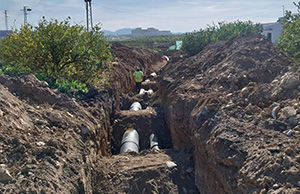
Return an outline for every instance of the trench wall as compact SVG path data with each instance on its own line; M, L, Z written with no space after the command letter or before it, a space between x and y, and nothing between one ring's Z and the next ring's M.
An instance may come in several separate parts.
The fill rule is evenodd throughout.
M299 173L290 169L298 169L297 153L284 151L289 147L296 146L298 127L285 116L279 121L272 117L270 109L272 102L279 102L284 106L293 106L294 99L298 100L299 84L299 66L284 53L276 48L262 36L256 35L245 36L241 35L229 41L210 44L201 52L197 55L189 58L172 61L162 69L159 79L159 88L161 99L166 115L166 120L170 130L174 149L179 150L193 150L195 167L195 179L198 190L202 193L275 193L288 190L292 193L298 190L299 185L290 178ZM286 87L284 83L288 76L296 82L292 87ZM288 129L295 130L295 134L292 138L285 135ZM289 159L288 165L283 161Z
M166 121L170 131L174 149L181 151L193 151L195 170L195 183L200 193L238 193L242 191L237 186L237 177L239 169L241 168L247 154L238 146L239 139L241 133L237 130L244 125L242 124L235 129L229 130L230 127L223 127L220 119L218 119L217 110L220 106L219 102L215 100L216 96L206 96L207 98L185 94L172 94L173 86L172 80L167 77L163 77L160 82L160 90L162 102L166 117ZM248 185L245 185L245 191L249 190Z

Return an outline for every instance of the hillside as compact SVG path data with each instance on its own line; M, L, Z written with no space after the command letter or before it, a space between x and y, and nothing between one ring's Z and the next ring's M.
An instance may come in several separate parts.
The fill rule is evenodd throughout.
M101 30L103 31L105 36L112 35L116 36L123 35L130 35L132 30L131 28L122 28L124 29L120 29L115 31L105 30Z

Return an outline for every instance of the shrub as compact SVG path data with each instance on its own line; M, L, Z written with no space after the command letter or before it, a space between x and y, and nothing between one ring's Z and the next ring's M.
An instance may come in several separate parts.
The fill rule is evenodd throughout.
M244 22L240 21L236 21L232 23L220 22L216 25L209 26L205 29L201 29L198 31L193 31L195 32L185 34L184 38L183 39L183 45L182 49L188 56L192 56L197 54L207 45L212 42L226 40L228 40L238 35L243 34L250 34L261 33L263 29L261 24L254 24L253 22L249 21Z
M13 76L31 73L35 74L39 78L48 81L49 85L56 87L65 88L61 86L66 84L66 89L61 89L67 92L76 86L83 89L87 85L92 85L101 79L101 74L108 66L112 58L108 41L106 41L100 27L96 26L91 31L87 31L82 25L70 25L68 18L64 21L60 22L56 20L47 21L43 18L36 27L29 25L24 26L19 30L14 31L12 35L2 41L0 48L0 59L3 61L0 67L2 72Z
M276 46L288 53L295 58L300 62L300 32L299 34L300 28L300 2L296 3L294 1L294 5L297 7L298 13L294 14L293 15L291 11L286 11L286 12L283 23L283 31L281 35L279 37L279 41Z

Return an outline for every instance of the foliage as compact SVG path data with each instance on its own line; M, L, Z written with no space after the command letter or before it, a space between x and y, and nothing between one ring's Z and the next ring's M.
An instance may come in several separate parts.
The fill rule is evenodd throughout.
M0 58L2 62L1 68L2 72L14 76L24 74L33 73L38 77L48 81L50 86L61 87L60 84L70 85L70 89L75 86L83 89L83 84L91 85L98 81L104 69L108 68L108 65L112 57L108 41L106 41L100 27L96 26L90 31L86 31L84 27L79 25L70 25L69 20L59 22L58 20L47 21L43 18L36 27L29 25L24 26L19 30L14 31L12 35L2 41L0 49ZM65 90L69 93L69 88Z
M82 83L77 83L79 82L75 81L70 82L64 79L60 79L62 80L56 80L55 87L56 88L61 92L68 94L71 94L75 96L82 94L86 94L88 92L88 88L87 88L86 84Z
M203 48L211 42L226 40L228 40L238 35L243 34L250 34L261 33L263 28L261 24L254 24L253 22L249 21L244 22L240 21L236 21L232 23L220 22L219 21L218 25L215 24L204 29L200 29L199 31L195 31L191 33L186 33L183 39L183 45L182 49L187 55L191 56L195 55L200 52Z
M276 46L282 49L289 54L294 57L300 62L300 12L300 2L296 3L294 1L294 4L297 8L298 13L293 15L291 11L286 11L283 23L283 31L281 35L279 37L279 41Z

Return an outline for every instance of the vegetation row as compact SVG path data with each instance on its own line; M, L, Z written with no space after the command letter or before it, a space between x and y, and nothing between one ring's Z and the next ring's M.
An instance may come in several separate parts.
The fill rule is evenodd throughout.
M102 83L106 81L103 75L104 70L111 68L111 62L113 58L110 47L110 42L107 41L99 26L95 26L91 31L87 31L82 25L70 25L69 18L61 22L56 20L47 21L44 19L36 26L27 25L18 30L15 30L11 35L0 42L0 73L12 76L17 76L31 73L41 80L47 81L51 88L55 88L65 93L74 95L84 94L91 88L97 88ZM231 23L221 22L208 26L204 29L181 35L153 37L142 37L120 42L126 45L159 51L159 46L164 45L169 45L178 40L183 40L183 44L182 51L191 56L198 54L205 46L212 42L224 40L228 40L240 34L250 34L261 33L263 29L261 24L254 23L250 21L236 21ZM288 53L300 61L300 2L294 3L299 12L293 15L291 11L286 11L282 26L283 26L283 31L276 46Z

